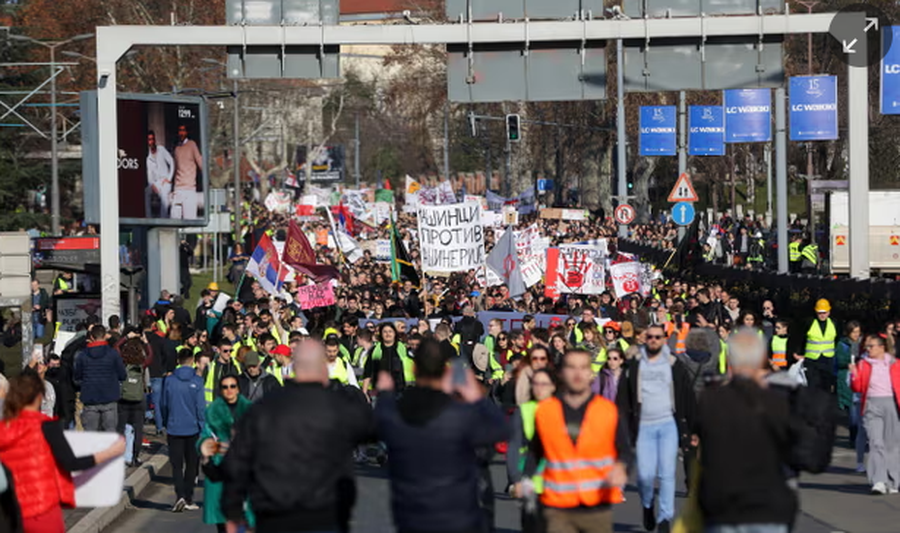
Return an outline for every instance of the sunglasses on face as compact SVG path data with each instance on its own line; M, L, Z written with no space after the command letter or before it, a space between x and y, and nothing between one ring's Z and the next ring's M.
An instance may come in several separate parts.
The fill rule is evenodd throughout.
M646 335L646 337L648 340L653 339L664 339L665 337L661 335Z
M238 385L234 384L230 384L232 385L222 385L221 388L222 390L237 389L238 389Z

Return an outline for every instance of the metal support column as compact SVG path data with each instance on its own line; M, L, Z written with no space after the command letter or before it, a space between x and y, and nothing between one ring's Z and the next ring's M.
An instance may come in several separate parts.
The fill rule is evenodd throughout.
M869 114L868 95L868 67L855 67L848 64L848 97L849 185L849 229L850 277L858 279L868 279L870 275L868 203L869 203L868 118ZM860 39L855 53L860 57L867 57L866 39Z
M686 113L686 96L685 91L679 91L679 104L678 108L679 120L678 161L678 165L679 177L687 171L687 136ZM679 242L684 239L687 229L683 226L679 226L677 237Z
M50 124L51 146L51 230L53 235L57 236L61 235L60 213L60 200L57 123L57 92L55 54L56 46L50 46L51 94L51 117Z
M764 146L764 159L766 166L767 183L766 224L771 228L772 220L773 187L772 176L772 148L771 143L766 143Z
M241 243L241 228L242 212L241 214L242 202L241 175L240 166L242 158L241 155L240 132L238 79L233 79L233 98L234 102L233 119L233 147L234 185L235 192L234 201L234 234L235 243Z
M784 88L777 88L775 94L775 110L776 124L775 128L776 158L777 216L778 272L787 273L789 268L788 255L788 208L787 163L786 112L786 96Z
M355 121L354 156L354 173L357 190L360 188L360 138L359 115L358 111L355 115Z
M619 204L626 204L627 190L626 161L626 133L624 95L625 97L624 84L624 61L623 40L617 39L617 61L616 65L617 77L617 114L616 118L617 126L617 172ZM618 235L621 239L627 237L628 233L627 225L618 225Z
M101 307L103 323L107 323L110 317L120 313L120 303L119 288L120 283L118 238L119 234L119 199L117 131L116 62L118 56L114 54L108 62L103 60L102 40L97 39L98 59L97 65L98 81L97 97L98 103L98 123L100 190L100 253L101 287L102 294ZM159 295L151 293L151 298Z

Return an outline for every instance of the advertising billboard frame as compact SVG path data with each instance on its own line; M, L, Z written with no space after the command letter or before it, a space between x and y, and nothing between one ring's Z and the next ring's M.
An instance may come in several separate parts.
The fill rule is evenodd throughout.
M202 187L200 194L203 200L203 215L197 219L120 217L120 225L127 226L185 227L203 227L208 225L210 217L210 149L209 112L206 99L200 96L165 94L119 93L117 97L118 101L134 101L152 103L197 105L199 111L200 139L194 139L198 143L201 154L203 169L201 173ZM85 219L87 223L98 224L100 211L99 198L99 157L98 116L96 91L83 91L80 98L82 125L82 136L83 152L82 167L84 183L84 203ZM120 196L125 188L120 185ZM125 118L120 116L120 122Z

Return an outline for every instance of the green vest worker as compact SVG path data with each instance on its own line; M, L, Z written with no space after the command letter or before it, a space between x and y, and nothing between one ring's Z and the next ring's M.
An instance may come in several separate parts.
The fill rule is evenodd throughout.
M814 241L802 248L801 253L802 264L801 267L803 270L816 271L818 264L818 246Z
M375 344L371 355L366 363L363 374L363 391L367 392L374 384L380 371L386 371L390 373L394 381L395 390L402 390L406 384L415 382L413 359L409 356L405 345L397 341L397 331L392 323L386 322L379 325L381 342Z
M535 371L531 383L533 400L521 404L511 421L512 428L511 437L507 451L507 469L513 495L520 498L523 494L522 485L530 444L535 435L537 406L542 401L552 396L555 392L555 386L550 373L545 368ZM544 466L543 461L537 465L536 474L529 479L536 494L543 493L543 479L541 475ZM536 516L532 513L526 513L523 508L522 518L524 531L536 529L526 527L530 523L534 523Z
M218 347L218 356L210 362L209 366L204 371L204 389L206 404L211 404L215 398L220 392L216 385L218 384L222 377L227 375L240 376L241 372L241 368L239 363L231 358L232 350L232 345L227 341L222 341Z
M835 345L838 335L838 329L830 318L831 305L827 299L819 299L815 306L816 318L812 322L806 334L806 342L803 356L808 386L819 388L827 392L831 391L835 384L834 365Z

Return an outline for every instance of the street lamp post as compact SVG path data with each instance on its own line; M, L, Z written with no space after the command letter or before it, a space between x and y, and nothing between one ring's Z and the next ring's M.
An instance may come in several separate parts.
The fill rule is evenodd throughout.
M78 41L91 38L95 35L91 33L78 35L61 41L45 42L27 36L12 34L8 36L14 40L24 41L41 45L49 49L50 56L51 110L50 130L51 145L51 228L52 234L57 236L61 234L60 221L60 198L58 152L57 117L57 94L55 54L57 48Z
M234 241L235 245L241 242L241 211L242 207L241 182L240 168L241 154L240 128L239 113L239 90L238 79L236 76L233 80L233 88L232 92L233 102L233 151L234 181ZM227 64L221 61L209 58L203 58L202 61L206 63L218 65L227 68Z

